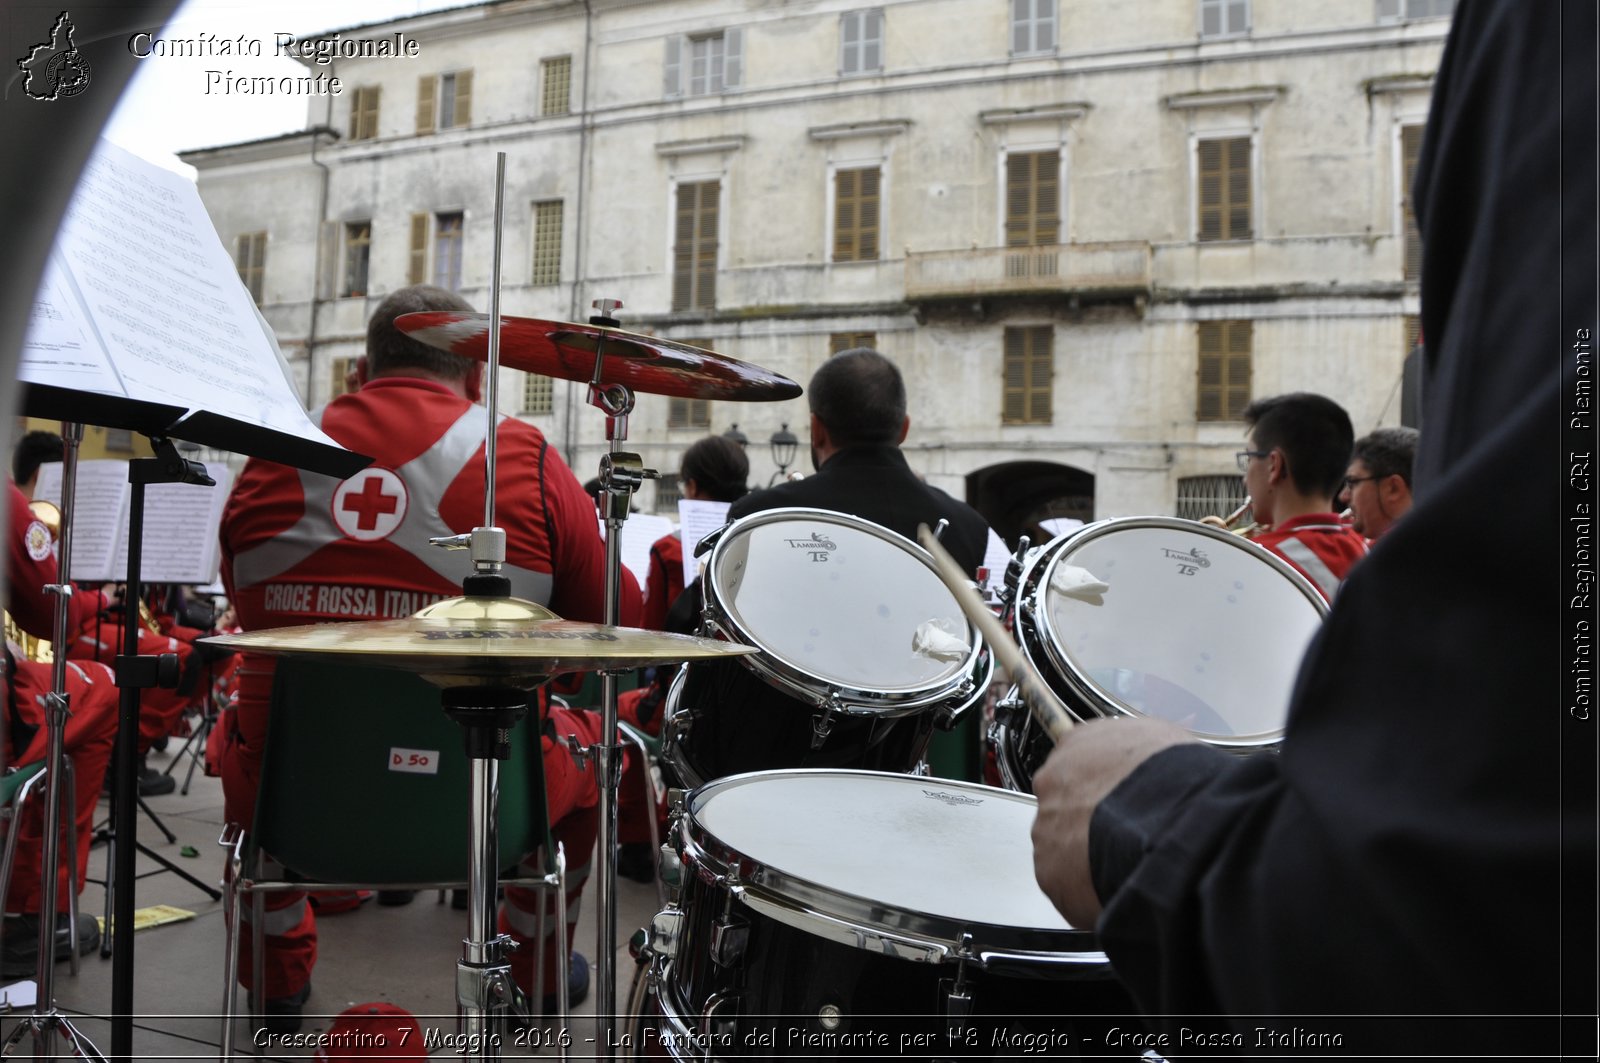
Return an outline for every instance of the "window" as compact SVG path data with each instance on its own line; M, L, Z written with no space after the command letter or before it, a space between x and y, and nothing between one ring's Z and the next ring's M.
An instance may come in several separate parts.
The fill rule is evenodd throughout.
M837 170L835 177L835 198L833 262L875 261L879 258L880 168Z
M720 181L706 181L679 185L676 190L676 220L673 268L672 310L676 311L714 309L715 293Z
M1049 326L1009 327L1004 330L1002 424L1050 424L1052 419L1053 329Z
M340 294L344 297L365 296L368 290L371 235L371 221L346 223L344 230L344 262L343 279Z
M529 373L524 375L521 410L526 414L549 414L553 412L553 379L539 374Z
M1239 420L1250 400L1252 360L1252 321L1207 321L1198 324L1198 348L1196 420L1201 421Z
M131 453L135 450L132 430L124 429L106 428L104 438L104 447L107 452Z
M261 305L263 301L264 285L264 264L267 235L265 231L239 234L236 243L236 265L241 280L256 304Z
M563 200L535 202L533 208L534 225L532 270L530 283L534 285L550 285L559 283L562 248Z
M368 86L355 89L351 109L349 132L349 139L353 141L358 140L371 139L377 136L378 130L379 86Z
M464 215L460 211L433 214L417 213L411 216L409 261L407 275L409 284L429 283L448 290L459 290L462 274L462 250ZM432 255L430 268L430 242Z
M709 429L711 422L710 401L703 399L672 397L670 401L668 424L668 428L681 429L691 428L698 429Z
M1030 247L1054 245L1059 242L1060 151L1054 150L1041 152L1009 154L1006 159L1006 214L1005 225L1006 247Z
M1056 47L1056 0L1011 0L1011 55L1016 56L1052 53Z
M681 486L676 477L664 477L656 481L656 487L654 499L654 511L659 514L664 513L676 516L678 502L682 499Z
M1249 136L1200 140L1197 144L1197 172L1198 194L1197 240L1202 241L1248 240L1252 238L1251 179L1251 146Z
M329 389L328 394L330 400L356 390L351 384L351 376L357 360L356 356L344 356L330 359Z
M458 290L461 284L462 266L463 215L459 212L436 214L435 219L435 228L433 244L434 258L432 276L432 283L436 286L448 290Z
M1377 19L1381 22L1442 17L1448 17L1453 14L1455 0L1377 0Z
M472 84L472 72L468 70L441 75L430 75L419 77L416 126L418 135L431 133L438 129L464 127L470 124Z
M570 113L571 56L560 56L545 59L541 61L542 78L541 109L541 116L558 116Z
M1226 37L1243 35L1249 33L1249 0L1199 0L1200 37L1205 38Z
M1177 503L1175 516L1191 520L1199 520L1207 515L1226 517L1244 503L1246 495L1242 476L1234 474L1183 477L1178 480Z
M841 19L840 40L840 75L845 76L877 73L883 70L883 10L875 8L843 14Z
M829 342L829 353L830 357L844 351L862 347L876 349L876 334L871 332L830 333Z
M1404 315L1403 320L1403 327L1404 345L1402 353L1402 359L1410 355L1422 338L1421 331L1420 317L1416 315Z
M1401 155L1400 178L1400 205L1404 237L1403 252L1403 277L1407 280L1420 280L1422 250L1421 238L1414 215L1412 201L1412 187L1415 177L1423 136L1424 126L1420 124L1402 126L1400 132L1400 151Z
M668 37L666 44L666 56L664 70L664 90L667 97L710 95L739 87L742 81L742 29L729 29L718 33Z

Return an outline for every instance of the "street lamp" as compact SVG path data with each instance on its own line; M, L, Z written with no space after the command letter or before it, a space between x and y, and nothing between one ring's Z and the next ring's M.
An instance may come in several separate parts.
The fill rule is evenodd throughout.
M727 431L723 433L723 437L728 439L737 444L742 448L747 448L749 440L747 436L738 427L736 422Z
M785 478L789 466L794 462L800 441L788 428L786 421L780 429L771 436L769 442L772 458L778 469L769 482L769 486Z

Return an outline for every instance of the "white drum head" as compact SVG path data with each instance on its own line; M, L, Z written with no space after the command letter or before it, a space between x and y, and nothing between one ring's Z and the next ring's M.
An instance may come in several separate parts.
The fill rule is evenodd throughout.
M975 652L976 641L959 606L918 548L903 538L867 521L821 512L772 511L747 517L729 528L715 548L708 575L712 598L738 635L786 665L829 686L891 694L924 691L950 683L962 675ZM930 624L951 638L958 653L935 656L913 648L916 634Z
M691 794L688 810L696 824L725 845L757 863L840 897L865 899L884 923L896 923L892 913L914 913L948 923L953 930L974 926L1016 927L1057 933L1071 929L1040 890L1034 878L1030 833L1037 806L1032 796L952 780L849 771L757 772L721 780Z
M1280 736L1299 663L1327 608L1316 591L1284 565L1239 537L1187 521L1164 518L1130 518L1093 525L1072 535L1054 554L1040 581L1041 615L1058 662L1071 672L1076 685L1093 693L1118 712L1155 717L1183 726L1202 738L1251 743L1271 741ZM1108 586L1098 602L1070 591L1067 566L1076 566Z

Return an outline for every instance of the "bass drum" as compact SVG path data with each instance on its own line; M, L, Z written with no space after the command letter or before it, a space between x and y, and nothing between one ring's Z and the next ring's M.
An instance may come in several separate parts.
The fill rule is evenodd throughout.
M633 1053L686 1059L854 1057L943 1059L1076 1053L1112 1026L1140 1028L1132 1006L1091 931L1068 925L1035 884L1029 834L1037 807L1032 797L976 784L873 772L809 770L734 775L689 794L674 831L683 871L679 899L655 917L642 951L648 991L634 996Z
M663 758L686 786L749 771L807 767L842 767L907 772L919 765L934 725L948 726L982 700L990 678L989 654L925 551L900 535L866 520L830 511L791 508L766 511L737 520L716 533L704 576L704 633L756 646L760 652L731 661L685 664L669 690L663 733Z
M1326 615L1327 605L1314 586L1279 557L1237 535L1201 523L1176 518L1140 517L1099 521L1051 541L1029 556L1018 581L1015 629L1024 654L1079 720L1118 716L1159 718L1183 727L1208 744L1239 753L1274 748L1281 739L1291 691L1305 649ZM1031 779L1048 755L1051 743L1014 692L999 703L989 737L1003 783L1009 788L1031 793Z

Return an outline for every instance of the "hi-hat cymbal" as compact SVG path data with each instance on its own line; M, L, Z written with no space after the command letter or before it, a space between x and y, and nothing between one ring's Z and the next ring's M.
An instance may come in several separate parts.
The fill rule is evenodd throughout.
M247 653L315 657L326 660L393 668L415 673L440 686L497 685L530 687L563 672L636 668L715 657L730 657L756 652L755 647L685 635L564 620L538 604L519 599L461 597L443 600L408 618L381 621L324 623L209 637L198 641Z
M600 384L621 384L637 392L688 398L742 401L780 401L801 395L800 385L776 373L707 350L669 340L589 325L502 316L500 359L505 367L581 382L593 379L597 347L604 356ZM490 315L450 311L423 311L397 317L395 327L432 347L487 361Z

